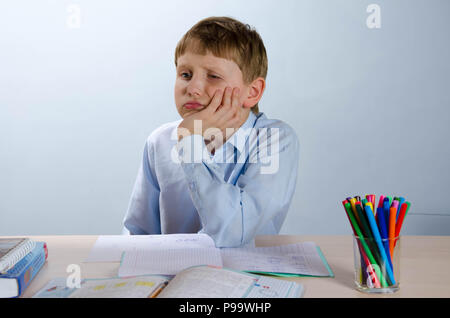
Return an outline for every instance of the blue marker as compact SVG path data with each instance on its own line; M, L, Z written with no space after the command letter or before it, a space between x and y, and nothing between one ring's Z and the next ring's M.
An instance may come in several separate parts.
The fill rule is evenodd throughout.
M387 223L385 223L387 227L387 225L389 221L390 210L391 202L390 204L390 199L391 198L387 197L384 199L383 206L383 214L385 219Z
M390 252L389 241L387 240L388 236L388 232L386 222L386 220L384 216L383 209L384 208L380 207L378 208L377 209L377 216L379 228L381 236L385 251L387 255L388 260L391 266L391 268L393 268L391 259L390 254Z
M383 245L377 225L371 208L370 209L370 205L366 205L365 207L365 211L372 230L372 233L374 237L380 253L383 261L386 266L387 273L392 284L392 286L396 284L391 266L386 255L385 249Z

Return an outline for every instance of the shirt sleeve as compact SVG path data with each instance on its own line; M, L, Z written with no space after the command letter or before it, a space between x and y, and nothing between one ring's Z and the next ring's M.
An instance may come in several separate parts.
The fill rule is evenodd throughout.
M152 169L153 165L150 164L154 157L154 149L148 141L145 145L143 156L141 163L129 203L126 215L123 222L124 224L123 233L128 233L133 235L152 234L161 234L159 206L159 197L160 191L154 171Z
M289 127L285 129L278 128L266 129L250 134L249 141L248 154L235 184L224 182L224 171L212 158L207 152L203 137L199 135L193 135L185 137L178 143L179 158L189 187L191 197L199 215L202 225L201 231L211 236L218 247L234 247L246 244L253 240L256 234L277 234L287 214L296 186L299 155L299 145L297 137L294 131Z

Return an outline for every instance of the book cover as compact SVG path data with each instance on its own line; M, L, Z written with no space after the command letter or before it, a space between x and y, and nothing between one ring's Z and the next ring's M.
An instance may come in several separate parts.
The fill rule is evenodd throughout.
M15 265L4 274L0 274L0 297L5 298L18 297L23 294L23 293L40 270L46 261L48 254L47 247L45 242L36 242L33 250L25 256Z

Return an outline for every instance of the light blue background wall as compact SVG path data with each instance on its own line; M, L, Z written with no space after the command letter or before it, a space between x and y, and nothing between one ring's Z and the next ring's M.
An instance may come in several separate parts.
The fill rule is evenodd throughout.
M344 197L369 193L405 196L413 205L405 223L404 234L450 234L450 213L448 201L450 186L450 46L448 32L450 28L450 2L446 1L280 0L214 1L127 1L123 0L19 1L0 1L0 235L65 234L117 234L121 232L121 222L126 210L146 137L161 124L178 119L173 100L174 72L173 53L177 42L188 28L201 19L213 15L232 16L254 26L264 39L269 57L269 71L266 91L259 108L270 117L283 119L295 128L301 143L301 160L296 193L282 233L289 234L350 234L350 228L341 204ZM379 4L381 11L381 28L369 29L366 23L368 5ZM79 29L75 18L72 5L80 9Z

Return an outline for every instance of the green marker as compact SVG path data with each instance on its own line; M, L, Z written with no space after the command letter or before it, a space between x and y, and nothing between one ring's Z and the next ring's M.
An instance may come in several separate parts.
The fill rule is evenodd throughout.
M376 270L376 274L378 275L382 287L387 287L388 285L383 275L381 275L380 267L379 266L372 254L366 242L366 240L362 239L360 241L369 260L374 268L378 268L378 273ZM357 236L360 238L364 238L364 236L361 232L360 228L351 209L351 207L350 203L346 203L344 206L348 216L352 224Z

